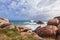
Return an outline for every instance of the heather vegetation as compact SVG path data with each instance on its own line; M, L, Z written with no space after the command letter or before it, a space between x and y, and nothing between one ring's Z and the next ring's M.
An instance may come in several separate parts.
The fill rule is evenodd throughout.
M0 40L37 40L37 38L31 35L25 35L24 37L20 35L20 31L19 33L17 29L10 29L4 28L0 28Z

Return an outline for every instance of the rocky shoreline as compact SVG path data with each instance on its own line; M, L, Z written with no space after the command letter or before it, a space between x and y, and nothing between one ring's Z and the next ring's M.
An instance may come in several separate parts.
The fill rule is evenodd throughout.
M22 33L20 35L24 37L24 36L28 34L29 35L31 35L37 38L36 40L60 40L60 16L56 17L53 17L55 18L48 20L47 25L43 27L40 26L35 29L36 30L30 31L33 29L30 28L18 26L15 26L10 23L8 19L4 18L0 18L0 28L4 28L13 29L14 28L18 30L20 32L18 33ZM40 21L37 23L40 24ZM43 24L42 21L41 23Z

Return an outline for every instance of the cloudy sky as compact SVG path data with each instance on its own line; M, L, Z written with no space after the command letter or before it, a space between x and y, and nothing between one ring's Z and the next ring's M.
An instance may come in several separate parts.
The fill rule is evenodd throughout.
M0 17L4 18L8 18L10 20L32 20L30 19L39 20L46 20L56 16L59 16L60 14L60 0L0 0Z

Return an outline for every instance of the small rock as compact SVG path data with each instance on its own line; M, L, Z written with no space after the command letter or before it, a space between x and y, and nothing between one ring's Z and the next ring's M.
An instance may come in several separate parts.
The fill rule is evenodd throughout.
M44 24L42 21L38 21L37 24Z

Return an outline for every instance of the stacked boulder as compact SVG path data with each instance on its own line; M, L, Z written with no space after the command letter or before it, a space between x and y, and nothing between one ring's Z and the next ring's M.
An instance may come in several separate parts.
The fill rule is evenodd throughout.
M10 29L15 28L19 31L24 32L28 32L26 31L31 30L31 28L23 27L19 26L15 26L10 23L8 19L4 18L0 18L0 28L9 28Z
M47 23L47 25L53 25L58 26L59 22L60 21L56 18L54 19L50 19Z
M30 28L18 26L15 26L10 23L8 19L4 18L0 18L0 28L6 28L10 29L15 28L20 32L21 36L25 37L23 36L27 35L31 35L37 38L36 40L43 40L43 38L39 37L36 33L31 31L33 29Z
M54 36L55 38L56 34L56 31L59 29L55 26L51 25L47 25L46 27L39 27L41 28L38 27L35 31L39 36L44 37L53 37Z
M21 32L26 32L32 29L30 28L19 26L15 26L16 29Z
M60 36L60 17L53 17L55 18L51 19L48 21L46 26L44 27L40 27L42 26L37 27L34 31L36 33L40 36L43 37L49 37L56 38L60 37L59 34Z
M14 25L11 24L8 19L4 18L0 18L0 28L10 28L8 29L14 28Z

